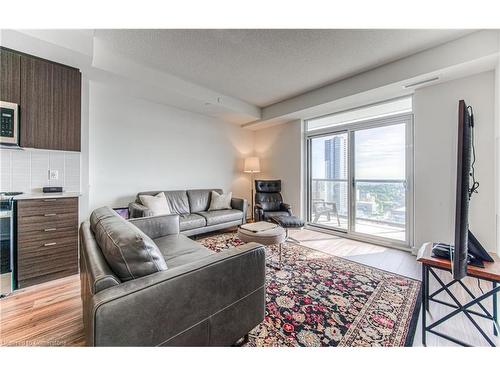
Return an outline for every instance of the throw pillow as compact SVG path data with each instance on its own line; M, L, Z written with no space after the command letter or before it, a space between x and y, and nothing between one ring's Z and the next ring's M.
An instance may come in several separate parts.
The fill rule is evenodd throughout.
M154 196L146 195L140 195L139 197L143 205L150 209L153 213L154 216L161 215L172 214L165 195L163 191Z
M224 194L220 194L216 191L212 191L211 195L211 199L210 206L208 210L209 211L222 210L227 209L231 209L232 207L231 206L232 192L229 192Z

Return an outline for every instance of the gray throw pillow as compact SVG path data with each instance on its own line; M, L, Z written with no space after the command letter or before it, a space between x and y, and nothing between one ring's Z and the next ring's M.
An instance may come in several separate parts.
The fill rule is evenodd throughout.
M103 207L94 211L91 216L91 229L93 230L95 238L108 264L119 279L123 282L138 278L160 271L167 270L167 265L159 249L151 238L150 238L134 225L121 217L108 207Z
M211 199L210 206L208 210L209 211L222 210L229 209L233 208L231 206L232 192L224 193L226 194L220 194L216 191L212 191L211 195Z

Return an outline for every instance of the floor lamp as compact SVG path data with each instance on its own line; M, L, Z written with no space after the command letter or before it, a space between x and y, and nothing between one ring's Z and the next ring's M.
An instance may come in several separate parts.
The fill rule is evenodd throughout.
M252 179L251 186L251 220L254 221L254 173L259 173L260 171L260 161L258 157L246 157L244 163L244 172L247 173L251 173L251 181Z

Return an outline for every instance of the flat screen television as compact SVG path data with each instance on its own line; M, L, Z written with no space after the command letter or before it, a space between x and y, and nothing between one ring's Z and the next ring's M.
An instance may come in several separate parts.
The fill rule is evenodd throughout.
M475 180L474 171L475 156L474 143L474 121L472 107L468 107L464 100L460 100L458 112L458 133L457 166L456 197L454 247L450 247L450 255L452 263L452 273L454 279L459 280L466 276L468 264L481 267L483 261L487 261L492 262L493 260L485 249L469 230L468 226L469 206L470 199L479 185Z
M455 216L455 227L454 250L451 254L452 260L452 268L453 278L458 280L464 277L467 273L468 255L468 225L469 195L472 155L472 119L464 100L460 100L458 114L458 136L457 159L456 203Z

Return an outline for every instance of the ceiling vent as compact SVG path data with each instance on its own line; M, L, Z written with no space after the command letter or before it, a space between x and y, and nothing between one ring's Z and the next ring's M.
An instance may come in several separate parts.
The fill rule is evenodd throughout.
M428 79L413 83L406 85L402 86L405 88L410 88L427 83L428 83L439 80L439 77L434 77L429 79Z

